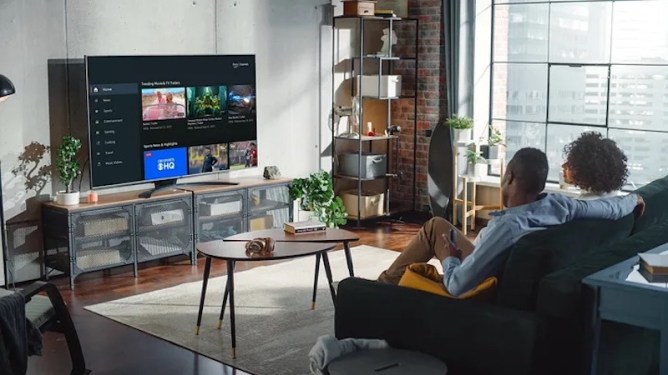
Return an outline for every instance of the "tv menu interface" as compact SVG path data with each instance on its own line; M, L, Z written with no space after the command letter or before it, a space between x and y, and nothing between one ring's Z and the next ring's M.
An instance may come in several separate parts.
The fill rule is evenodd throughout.
M128 56L86 57L87 64L91 185L97 187L146 181L174 179L182 176L257 166L257 144L255 58L251 55L228 56Z

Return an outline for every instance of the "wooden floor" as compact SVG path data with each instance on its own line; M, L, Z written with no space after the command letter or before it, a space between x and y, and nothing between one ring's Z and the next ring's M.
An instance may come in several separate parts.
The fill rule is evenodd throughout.
M163 375L208 374L241 374L245 373L193 352L84 310L84 306L157 290L202 279L204 261L199 262L195 268L183 257L142 265L137 278L133 278L130 266L83 275L76 279L74 291L69 289L67 277L62 277L52 280L59 288L72 314L83 348L88 368L93 370L93 375L112 374L159 374ZM409 242L428 217L422 214L412 214L402 218L403 222L388 221L364 224L365 228L345 227L359 234L361 239L359 243L399 251ZM28 374L69 374L70 368L69 357L63 336L48 333L45 337L43 357L31 357ZM214 260L211 277L226 274L225 262ZM242 262L237 265L237 270L249 269L248 264ZM255 267L261 264L253 263Z

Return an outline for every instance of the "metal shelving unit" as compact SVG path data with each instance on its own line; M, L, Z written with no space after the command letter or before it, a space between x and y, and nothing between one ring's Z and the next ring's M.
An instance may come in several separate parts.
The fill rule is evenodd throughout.
M342 61L337 61L337 50L339 46L337 29L339 29L338 22L342 20L351 20L357 23L357 37L356 56L349 57L350 63L350 74L352 78L351 95L353 102L359 100L359 110L356 114L352 112L351 118L355 117L358 127L359 137L343 137L337 134L337 126L332 115L332 174L335 188L337 192L337 180L357 180L357 215L350 215L360 225L361 220L390 215L390 178L398 177L398 173L391 173L391 153L398 155L399 139L396 135L373 136L362 135L364 127L363 123L365 100L372 100L385 101L387 110L386 130L392 126L392 101L408 99L413 101L413 110L414 132L413 136L414 154L415 159L415 146L417 142L418 51L419 20L411 18L385 17L334 16L333 23L332 57L333 61L332 74L332 113L335 113L337 107L336 67ZM370 55L365 52L365 27L367 23L380 23L387 23L389 29L393 31L397 22L410 22L414 23L415 38L414 42L415 56L392 56L392 31L388 33L389 52L387 56ZM403 90L395 97L380 96L381 92L381 77L386 74L392 75L395 62L410 61L414 63L414 84L413 95L403 95ZM362 217L362 196L364 192L364 182L380 180L384 180L384 211L382 215ZM375 143L385 141L386 161L386 173L382 176L371 178L360 178L359 174L363 169L362 156L365 148L372 153ZM358 176L340 175L337 149L337 143L357 141ZM374 75L378 77L378 96L361 95L363 91L363 78L365 71L365 62L378 62ZM413 195L415 195L415 164L413 170ZM392 150L392 141L397 149Z

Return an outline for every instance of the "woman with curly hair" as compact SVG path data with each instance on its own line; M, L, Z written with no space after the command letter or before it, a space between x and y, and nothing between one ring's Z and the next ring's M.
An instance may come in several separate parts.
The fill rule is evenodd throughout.
M604 138L599 132L585 132L578 138L565 146L564 151L567 160L562 165L564 181L583 190L578 199L592 199L616 196L625 183L628 176L627 159L624 153L612 139Z

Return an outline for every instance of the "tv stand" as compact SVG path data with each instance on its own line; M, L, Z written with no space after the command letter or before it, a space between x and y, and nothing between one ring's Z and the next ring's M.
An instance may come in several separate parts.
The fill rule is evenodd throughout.
M181 184L177 184L177 179L169 179L155 182L155 187L147 191L140 193L139 196L141 198L147 199L152 197L152 195L158 192L168 190L189 190L183 187L190 185L211 185L230 186L239 185L239 182L221 181L207 181L189 182Z

